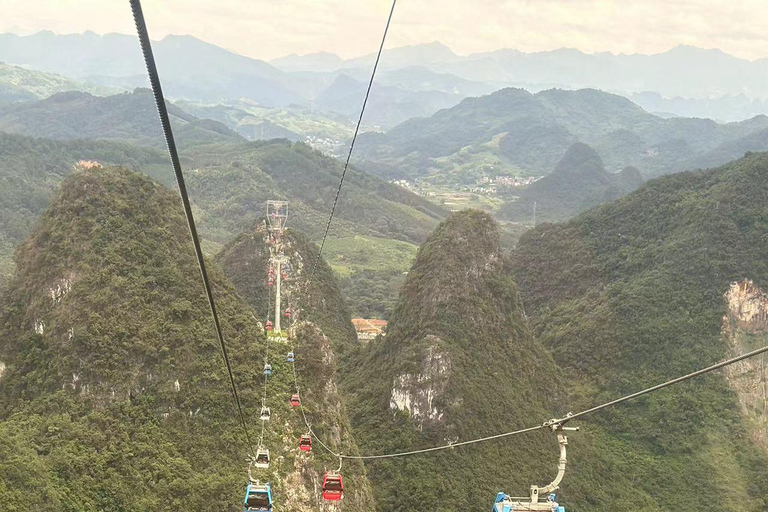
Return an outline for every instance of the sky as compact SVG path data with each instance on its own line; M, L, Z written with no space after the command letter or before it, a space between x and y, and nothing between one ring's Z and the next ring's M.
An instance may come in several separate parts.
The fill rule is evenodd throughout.
M615 53L660 53L680 44L719 49L733 55L751 60L768 57L768 11L764 0L398 0L386 47L441 41L460 55L506 48L531 52L567 47L590 53L608 51ZM152 38L159 39L169 34L188 34L250 57L267 60L294 53L332 52L346 58L372 53L377 48L392 0L143 0L143 7ZM135 33L128 0L0 0L0 32L28 34L47 29L61 34L91 31L101 34L110 32Z

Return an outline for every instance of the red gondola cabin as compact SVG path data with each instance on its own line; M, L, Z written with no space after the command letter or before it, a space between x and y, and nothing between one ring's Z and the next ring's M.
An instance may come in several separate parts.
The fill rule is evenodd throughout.
M300 438L299 447L300 450L305 451L311 451L312 442L310 434L302 434Z
M342 477L339 473L331 472L327 472L324 477L322 487L322 495L325 500L330 501L337 501L342 499L343 495L343 484Z
M299 407L301 404L300 397L298 393L296 393L291 395L290 401L290 405L294 407Z

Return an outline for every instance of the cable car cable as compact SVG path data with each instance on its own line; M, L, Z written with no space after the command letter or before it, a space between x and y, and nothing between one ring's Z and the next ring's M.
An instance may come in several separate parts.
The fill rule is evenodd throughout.
M215 327L216 335L218 339L228 374L233 398L247 445L251 453L255 455L239 397L215 304L205 264L202 250L193 215L183 175L157 68L152 49L148 31L141 6L141 0L130 0L133 15L142 51L162 128L190 232L195 250L198 263Z
M307 294L316 273L325 243L327 239L351 158L356 140L359 132L374 80L393 15L397 0L393 0L368 84L360 113L345 162L336 193L322 239L312 269L307 285ZM306 416L302 401L299 406L305 425L312 436L325 450L336 457L342 457L337 453L324 443L314 432ZM294 376L294 384L297 392L300 396L300 390L296 368L295 359L292 364ZM291 343L291 350L294 350L293 343Z
M367 88L363 103L353 136L338 187L317 256L313 265L312 272L310 278L310 283L314 278L320 259L330 228L337 205L356 141L372 87L387 35L390 26L397 0L393 0L384 31Z
M361 459L365 460L391 458L425 453L478 443L552 427L556 425L561 425L572 420L630 400L700 376L749 358L768 352L768 345L763 347L720 362L710 366L645 389L605 403L574 414L569 414L562 418L551 420L537 426L462 442L416 450L377 455L367 455L357 456L338 454L339 457L346 459Z

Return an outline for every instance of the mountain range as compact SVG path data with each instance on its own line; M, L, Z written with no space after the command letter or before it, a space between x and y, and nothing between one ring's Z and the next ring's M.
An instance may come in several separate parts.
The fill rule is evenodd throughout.
M486 94L504 87L519 87L534 92L554 88L570 89L595 88L626 96L651 112L663 115L705 117L725 122L742 120L760 114L767 114L768 82L768 60L747 61L720 52L681 45L658 55L616 55L608 53L586 54L572 48L527 54L510 48L460 57L440 42L387 49L382 57L377 86L389 100L405 97L393 113L380 106L372 106L367 124L387 128L410 117L431 115L436 109L454 105L466 97ZM374 56L370 55L345 60L328 53L289 56L268 62L243 56L192 37L172 35L154 43L155 53L164 77L165 89L171 98L210 102L247 98L266 106L286 106L292 104L332 108L314 101L341 76L364 84L368 80ZM27 36L0 33L0 61L58 74L78 81L129 89L147 85L136 37L118 34L99 35L92 33L57 35L50 31ZM358 113L360 98L343 103L342 111ZM412 109L409 116L401 117L408 108Z
M359 138L358 154L368 162L371 170L387 176L400 177L436 177L460 173L464 176L518 174L540 176L549 172L573 142L580 141L594 147L610 171L618 171L628 166L637 167L646 178L690 168L694 160L722 145L727 145L768 128L768 116L759 116L737 123L719 124L711 120L692 118L663 118L650 114L623 97L591 89L572 91L554 89L532 94L524 90L507 88L486 96L466 99L453 108L440 111L430 117L409 120L384 133L365 133ZM765 142L749 138L755 145L752 150L765 149Z
M353 73L355 78L336 71L327 73L285 72L263 61L242 56L191 36L177 36L171 35L153 43L156 60L162 73L164 89L169 98L214 103L244 98L268 107L282 107L294 104L329 110L357 117L363 97L353 93L365 88L370 69ZM0 34L0 61L56 74L90 84L127 89L148 86L144 65L136 37L118 34L99 35L89 32L83 34L57 35L50 32L41 32L30 36ZM420 85L396 79L379 84L367 118L368 125L392 126L414 115L429 115L439 109L453 105L471 93L479 90L490 92L490 88L477 84L463 92L443 82L451 77L440 77L432 83L424 76L434 74L422 69L419 77L410 78Z
M509 255L501 251L499 225L486 213L470 209L433 221L410 269L385 334L367 343L357 342L334 272L321 258L314 281L306 279L319 250L294 229L284 236L292 271L286 287L306 411L322 440L349 455L423 449L533 426L675 377L768 342L766 319L768 155L752 154L717 169L669 174L648 182L621 198L593 208L562 224L544 223L527 232ZM227 380L177 194L142 174L118 168L82 166L67 176L17 250L17 267L0 300L0 472L0 495L10 510L32 506L62 509L173 509L217 510L239 506L245 479L244 445L227 387ZM581 418L570 438L567 471L557 498L571 510L711 510L713 502L726 512L762 512L768 495L768 446L763 389L768 376L759 359ZM273 483L278 507L302 512L323 507L315 491L321 474L339 462L319 449L301 456L294 443L306 424L284 398L293 391L294 378L281 346L265 338L261 320L269 313L264 218L243 219L250 226L215 248L209 270L246 416L256 423L263 389L262 366L270 346L275 373L269 385L273 415L265 435L276 456L266 477ZM488 504L498 491L519 495L553 477L558 456L554 435L543 430L410 457L345 462L346 508L353 510L418 510L426 502L456 511ZM298 143L240 143L211 151L214 143L187 154L192 197L219 197L222 184L241 191L247 177L268 173L278 190L287 189L303 165L329 173L339 165ZM576 144L555 176L573 165L600 170L594 151ZM355 193L368 204L380 193L396 194L370 176ZM58 142L4 135L31 149L38 140L62 151L84 141ZM204 202L194 209L202 224L227 217ZM294 226L319 229L300 215L318 199L305 195ZM289 190L296 198L319 181L307 179ZM429 212L417 197L404 194L416 211ZM101 151L120 147L114 142L91 142ZM221 207L235 218L244 214L232 204ZM351 209L343 221L350 224L363 210ZM694 498L679 490L696 488Z
M589 54L570 48L530 53L509 49L460 56L438 41L432 43L385 50L381 63L383 73L414 67L424 67L435 73L489 85L495 88L518 87L534 92L552 88L572 89L595 88L626 96L651 112L684 117L706 117L725 122L743 120L758 114L768 114L765 101L768 95L768 59L750 61L731 56L719 50L711 50L682 45L656 55L597 53ZM344 60L329 54L309 54L304 56L295 55L270 61L275 66L287 71L295 70L325 72L370 67L375 55Z

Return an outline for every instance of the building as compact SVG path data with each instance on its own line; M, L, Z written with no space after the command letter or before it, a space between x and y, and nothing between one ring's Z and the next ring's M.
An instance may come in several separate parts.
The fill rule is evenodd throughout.
M384 336L387 324L387 321L378 319L371 319L355 318L351 319L356 331L358 340L363 341L368 341L373 339L377 336L380 335Z

